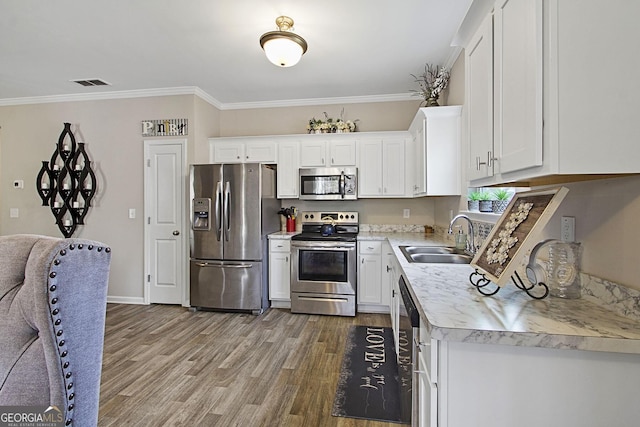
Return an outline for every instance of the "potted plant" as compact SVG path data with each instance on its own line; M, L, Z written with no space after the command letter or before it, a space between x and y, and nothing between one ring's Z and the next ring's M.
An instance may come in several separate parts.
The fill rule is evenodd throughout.
M500 188L493 191L492 210L495 213L501 213L505 211L508 205L512 195L510 191L506 189Z
M478 211L479 209L479 201L482 197L482 193L478 191L471 191L473 192L469 193L467 197L468 201L468 210L471 211Z
M493 212L492 199L492 194L488 192L480 192L479 207L479 211L482 212Z

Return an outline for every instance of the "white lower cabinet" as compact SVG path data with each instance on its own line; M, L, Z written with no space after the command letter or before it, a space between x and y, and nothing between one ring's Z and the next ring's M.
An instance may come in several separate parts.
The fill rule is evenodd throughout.
M431 339L426 323L421 320L420 329L420 339L416 359L413 364L417 364L417 375L413 377L417 380L417 384L412 385L418 389L418 420L417 425L421 427L438 427L438 383L439 349L439 341Z
M388 268L387 258L388 254L391 249L389 244L385 241L360 241L358 244L358 289L357 294L358 310L365 312L389 312L389 307L391 294L390 285L390 272Z
M273 307L290 307L290 240L272 239L269 242L269 297Z
M358 244L358 285L357 300L358 304L381 304L381 279L380 275L381 267L381 241L360 241Z
M418 357L418 380L416 385L420 391L418 425L434 427L511 427L570 426L590 427L611 426L636 426L640 417L640 407L637 403L637 392L640 382L639 355L591 351L565 350L507 345L479 344L432 340L426 334L426 328L421 328L421 342L431 342L430 349L422 348Z

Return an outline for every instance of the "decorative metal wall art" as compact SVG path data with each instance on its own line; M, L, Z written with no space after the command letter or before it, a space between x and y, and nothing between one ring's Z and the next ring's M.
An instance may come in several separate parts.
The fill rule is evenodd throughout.
M84 148L84 143L77 143L71 129L71 123L64 123L64 127L50 161L42 161L42 166L36 178L36 189L42 201L42 206L49 206L55 218L55 222L64 236L68 238L72 236L78 225L83 225L96 189L96 177L91 167L91 162Z

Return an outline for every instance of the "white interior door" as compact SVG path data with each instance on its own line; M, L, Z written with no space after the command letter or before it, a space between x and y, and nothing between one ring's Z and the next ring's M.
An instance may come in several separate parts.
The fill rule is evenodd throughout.
M185 189L186 181L184 160L186 156L186 140L173 140L149 141L145 142L145 259L146 263L145 296L145 303L186 304L186 265L187 255L186 251L185 212Z

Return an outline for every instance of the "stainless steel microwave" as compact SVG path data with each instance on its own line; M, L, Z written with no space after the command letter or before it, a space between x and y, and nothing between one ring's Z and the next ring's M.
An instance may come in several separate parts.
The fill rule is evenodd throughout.
M357 168L353 167L335 168L305 168L299 169L299 178L300 190L299 199L306 200L353 200L357 199Z

